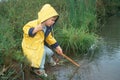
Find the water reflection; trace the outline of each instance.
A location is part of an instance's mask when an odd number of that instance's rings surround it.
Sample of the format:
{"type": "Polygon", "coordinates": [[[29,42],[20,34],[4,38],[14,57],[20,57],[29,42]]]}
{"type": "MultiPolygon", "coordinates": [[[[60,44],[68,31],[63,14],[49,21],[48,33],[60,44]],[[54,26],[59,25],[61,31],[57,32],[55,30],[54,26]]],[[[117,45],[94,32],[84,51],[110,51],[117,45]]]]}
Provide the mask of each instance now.
{"type": "Polygon", "coordinates": [[[84,79],[86,78],[77,79],[80,80],[120,80],[120,76],[119,78],[120,72],[120,68],[119,70],[120,64],[120,35],[119,37],[120,33],[120,25],[119,27],[120,23],[120,17],[114,16],[110,18],[108,23],[105,26],[102,31],[100,35],[104,38],[103,39],[104,43],[102,44],[101,45],[98,53],[95,53],[99,55],[95,56],[98,58],[96,59],[90,63],[89,63],[87,68],[85,68],[87,69],[83,71],[88,78],[84,79]],[[84,71],[88,70],[88,69],[92,72],[88,72],[88,73],[84,71]]]}

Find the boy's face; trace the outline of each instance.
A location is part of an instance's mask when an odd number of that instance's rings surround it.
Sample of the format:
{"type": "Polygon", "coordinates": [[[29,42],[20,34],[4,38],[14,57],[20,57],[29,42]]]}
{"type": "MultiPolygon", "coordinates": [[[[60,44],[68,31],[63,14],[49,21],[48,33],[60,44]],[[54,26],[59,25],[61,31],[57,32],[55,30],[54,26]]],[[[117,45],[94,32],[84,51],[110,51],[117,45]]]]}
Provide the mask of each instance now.
{"type": "Polygon", "coordinates": [[[55,22],[57,18],[58,17],[52,17],[48,19],[44,22],[45,25],[49,27],[53,25],[55,22]]]}

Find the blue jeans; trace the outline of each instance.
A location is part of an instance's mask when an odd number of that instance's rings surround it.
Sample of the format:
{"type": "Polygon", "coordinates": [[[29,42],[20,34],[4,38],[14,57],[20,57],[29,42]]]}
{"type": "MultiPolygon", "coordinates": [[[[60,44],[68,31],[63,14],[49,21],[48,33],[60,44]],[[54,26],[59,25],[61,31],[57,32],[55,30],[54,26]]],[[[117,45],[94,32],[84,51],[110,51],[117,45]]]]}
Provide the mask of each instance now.
{"type": "Polygon", "coordinates": [[[53,62],[54,61],[52,57],[54,53],[51,49],[46,46],[44,46],[44,52],[41,64],[40,65],[40,69],[43,70],[44,68],[46,57],[47,57],[49,62],[53,62]]]}

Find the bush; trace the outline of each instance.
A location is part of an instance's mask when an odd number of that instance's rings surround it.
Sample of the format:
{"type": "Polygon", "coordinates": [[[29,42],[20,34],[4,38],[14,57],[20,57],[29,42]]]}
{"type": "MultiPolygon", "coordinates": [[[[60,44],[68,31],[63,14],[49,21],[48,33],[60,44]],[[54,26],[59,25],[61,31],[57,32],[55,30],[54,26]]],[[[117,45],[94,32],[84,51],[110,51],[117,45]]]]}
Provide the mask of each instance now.
{"type": "Polygon", "coordinates": [[[63,51],[66,51],[64,52],[69,54],[70,53],[77,54],[86,53],[86,52],[90,47],[90,46],[96,42],[97,40],[97,39],[94,33],[92,33],[90,34],[85,32],[80,29],[78,29],[71,27],[68,28],[64,27],[63,29],[59,30],[57,34],[55,36],[58,40],[58,41],[62,47],[63,49],[63,51]]]}

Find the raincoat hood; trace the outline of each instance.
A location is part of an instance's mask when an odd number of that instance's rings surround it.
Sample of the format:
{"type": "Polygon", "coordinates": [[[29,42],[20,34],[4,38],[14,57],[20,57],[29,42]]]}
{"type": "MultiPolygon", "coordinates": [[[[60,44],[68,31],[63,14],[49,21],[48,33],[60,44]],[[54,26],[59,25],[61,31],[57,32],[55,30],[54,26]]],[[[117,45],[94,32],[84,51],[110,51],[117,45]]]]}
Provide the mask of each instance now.
{"type": "Polygon", "coordinates": [[[38,24],[39,24],[50,18],[54,16],[58,16],[58,14],[54,8],[49,4],[45,4],[42,8],[38,13],[38,24]]]}

